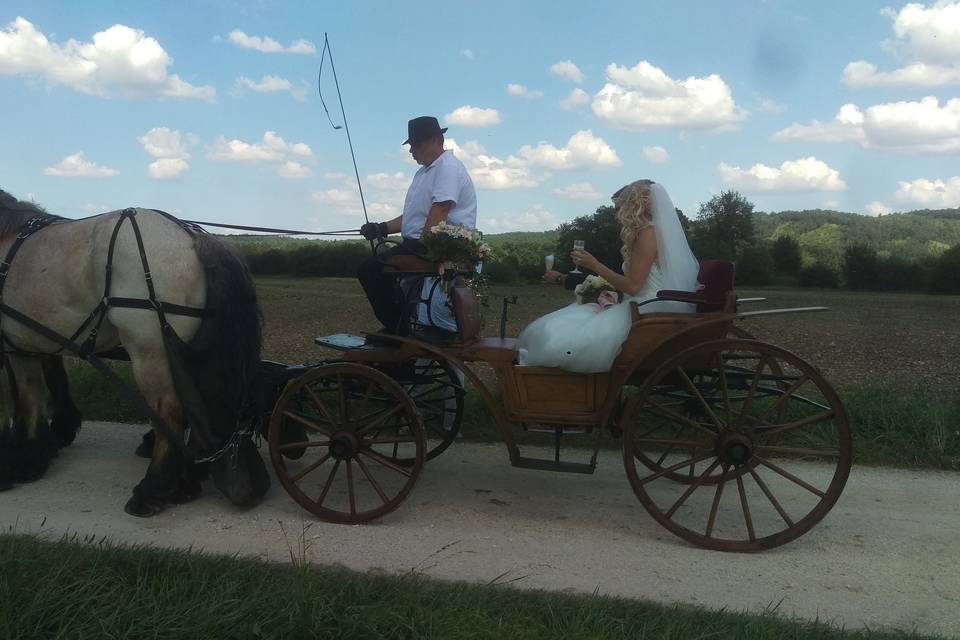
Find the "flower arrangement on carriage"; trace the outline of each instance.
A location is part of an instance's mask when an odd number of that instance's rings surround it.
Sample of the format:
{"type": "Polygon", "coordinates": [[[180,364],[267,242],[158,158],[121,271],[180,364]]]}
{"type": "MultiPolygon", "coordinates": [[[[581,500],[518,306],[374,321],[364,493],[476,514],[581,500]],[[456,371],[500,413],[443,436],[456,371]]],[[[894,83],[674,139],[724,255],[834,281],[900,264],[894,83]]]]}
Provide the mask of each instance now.
{"type": "Polygon", "coordinates": [[[491,252],[490,246],[483,241],[483,234],[478,230],[472,230],[460,225],[454,225],[442,220],[422,235],[421,240],[426,249],[428,259],[441,265],[441,275],[446,271],[451,270],[468,273],[472,271],[480,272],[482,262],[488,258],[491,252]]]}
{"type": "Polygon", "coordinates": [[[591,275],[586,277],[584,281],[575,287],[574,291],[578,304],[586,304],[593,303],[598,304],[602,307],[609,306],[618,302],[618,293],[614,287],[607,281],[599,275],[591,275]]]}

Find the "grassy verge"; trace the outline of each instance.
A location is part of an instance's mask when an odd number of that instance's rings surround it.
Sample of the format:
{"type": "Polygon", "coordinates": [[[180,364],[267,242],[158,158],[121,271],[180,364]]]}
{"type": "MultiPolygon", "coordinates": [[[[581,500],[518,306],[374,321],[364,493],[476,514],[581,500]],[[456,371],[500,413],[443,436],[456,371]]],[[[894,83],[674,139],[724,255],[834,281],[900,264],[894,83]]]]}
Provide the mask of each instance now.
{"type": "MultiPolygon", "coordinates": [[[[842,398],[849,415],[854,435],[855,460],[857,464],[884,465],[913,468],[960,470],[960,400],[943,399],[920,389],[906,390],[873,387],[842,392],[842,398]]],[[[85,419],[124,422],[145,421],[134,402],[119,392],[102,376],[90,367],[77,366],[69,369],[72,393],[85,419]]],[[[499,441],[499,430],[478,393],[467,393],[462,435],[468,440],[499,441]]],[[[119,373],[133,384],[128,364],[117,364],[119,373]]],[[[553,441],[542,437],[543,445],[553,441]]],[[[585,446],[592,446],[592,436],[585,446]]],[[[571,439],[570,444],[575,445],[577,440],[571,439]]]]}
{"type": "Polygon", "coordinates": [[[665,606],[633,600],[520,591],[505,586],[446,583],[413,574],[399,577],[351,572],[344,569],[271,565],[261,562],[157,550],[118,548],[108,544],[47,543],[25,536],[0,535],[0,638],[134,638],[182,639],[191,638],[506,638],[517,639],[552,638],[705,638],[782,639],[860,638],[873,640],[912,637],[899,632],[847,631],[826,624],[787,619],[772,611],[757,615],[708,610],[686,606],[665,606]]]}

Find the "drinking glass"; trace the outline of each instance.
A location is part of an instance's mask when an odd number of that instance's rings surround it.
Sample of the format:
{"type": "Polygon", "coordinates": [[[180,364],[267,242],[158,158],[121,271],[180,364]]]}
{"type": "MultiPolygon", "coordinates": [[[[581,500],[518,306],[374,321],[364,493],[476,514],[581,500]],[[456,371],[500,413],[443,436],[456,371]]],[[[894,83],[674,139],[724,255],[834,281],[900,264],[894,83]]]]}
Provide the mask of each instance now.
{"type": "MultiPolygon", "coordinates": [[[[575,240],[573,244],[573,250],[583,250],[585,247],[585,242],[582,240],[575,240]]],[[[581,273],[579,266],[575,264],[574,269],[569,273],[581,273]]]]}

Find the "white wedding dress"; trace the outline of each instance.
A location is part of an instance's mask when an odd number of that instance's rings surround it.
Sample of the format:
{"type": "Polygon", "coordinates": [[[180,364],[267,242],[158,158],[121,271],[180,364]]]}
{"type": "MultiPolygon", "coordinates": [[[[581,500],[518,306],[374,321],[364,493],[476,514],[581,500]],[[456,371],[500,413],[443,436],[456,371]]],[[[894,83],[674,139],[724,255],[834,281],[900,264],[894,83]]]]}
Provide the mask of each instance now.
{"type": "MultiPolygon", "coordinates": [[[[658,247],[658,260],[654,264],[642,289],[635,296],[627,296],[619,303],[602,309],[598,304],[572,304],[537,319],[522,331],[518,340],[518,361],[519,365],[551,367],[582,373],[608,372],[629,332],[631,324],[630,302],[641,302],[655,298],[658,291],[665,289],[697,291],[698,263],[690,250],[669,197],[661,186],[655,183],[650,189],[654,200],[653,223],[656,228],[658,247]]],[[[694,305],[675,302],[656,302],[639,306],[640,313],[666,312],[676,313],[694,312],[694,305]]]]}

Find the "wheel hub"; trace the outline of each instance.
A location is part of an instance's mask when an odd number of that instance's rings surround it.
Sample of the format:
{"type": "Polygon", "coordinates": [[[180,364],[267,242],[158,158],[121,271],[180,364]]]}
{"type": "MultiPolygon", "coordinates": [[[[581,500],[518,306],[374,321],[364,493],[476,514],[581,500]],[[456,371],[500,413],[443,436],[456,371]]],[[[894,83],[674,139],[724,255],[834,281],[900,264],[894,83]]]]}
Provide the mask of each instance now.
{"type": "Polygon", "coordinates": [[[345,431],[338,431],[331,436],[329,448],[329,452],[332,457],[337,460],[343,460],[351,458],[356,454],[359,448],[359,442],[357,438],[353,433],[345,431]]]}
{"type": "Polygon", "coordinates": [[[724,464],[732,466],[741,466],[747,463],[752,457],[753,444],[750,438],[742,434],[736,433],[725,433],[717,440],[717,455],[724,464]]]}

